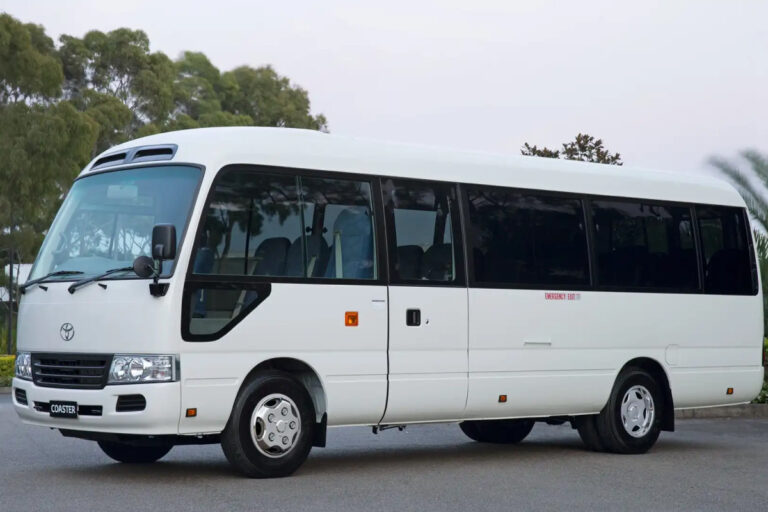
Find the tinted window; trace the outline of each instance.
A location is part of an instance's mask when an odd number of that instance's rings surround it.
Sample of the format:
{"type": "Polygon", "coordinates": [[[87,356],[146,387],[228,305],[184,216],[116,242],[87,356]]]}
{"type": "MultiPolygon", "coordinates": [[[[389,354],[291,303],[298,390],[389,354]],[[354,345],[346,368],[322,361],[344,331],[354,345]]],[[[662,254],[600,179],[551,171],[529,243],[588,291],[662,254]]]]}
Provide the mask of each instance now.
{"type": "Polygon", "coordinates": [[[663,288],[698,290],[698,270],[695,252],[690,208],[629,201],[592,201],[599,284],[609,286],[663,288]]]}
{"type": "Polygon", "coordinates": [[[416,281],[453,282],[457,280],[457,244],[454,239],[454,227],[456,223],[455,192],[453,187],[447,184],[391,179],[384,182],[383,191],[390,229],[390,257],[392,261],[392,279],[396,281],[416,281]]]}
{"type": "Polygon", "coordinates": [[[201,274],[280,276],[284,275],[287,253],[292,241],[303,233],[301,210],[298,199],[296,178],[288,175],[259,174],[247,171],[230,171],[224,173],[216,183],[204,217],[205,224],[197,242],[197,251],[192,272],[201,274]]]}
{"type": "Polygon", "coordinates": [[[278,174],[267,174],[244,170],[224,171],[216,183],[204,217],[204,227],[199,235],[193,266],[194,274],[371,279],[375,278],[374,241],[370,183],[351,180],[321,179],[278,174]]]}
{"type": "Polygon", "coordinates": [[[715,294],[751,294],[757,291],[752,276],[748,225],[743,210],[738,208],[703,206],[696,206],[701,240],[705,282],[705,292],[715,294]]]}
{"type": "Polygon", "coordinates": [[[500,283],[504,284],[553,286],[584,285],[589,283],[588,260],[582,203],[577,199],[535,195],[529,193],[489,187],[468,187],[469,211],[469,242],[472,253],[475,280],[480,283],[500,283]]]}
{"type": "MultiPolygon", "coordinates": [[[[371,188],[368,182],[334,179],[301,178],[302,192],[305,215],[305,251],[305,275],[316,277],[356,279],[372,279],[376,277],[373,213],[371,199],[371,188]]],[[[291,249],[298,250],[296,244],[300,241],[295,241],[291,249]]]]}

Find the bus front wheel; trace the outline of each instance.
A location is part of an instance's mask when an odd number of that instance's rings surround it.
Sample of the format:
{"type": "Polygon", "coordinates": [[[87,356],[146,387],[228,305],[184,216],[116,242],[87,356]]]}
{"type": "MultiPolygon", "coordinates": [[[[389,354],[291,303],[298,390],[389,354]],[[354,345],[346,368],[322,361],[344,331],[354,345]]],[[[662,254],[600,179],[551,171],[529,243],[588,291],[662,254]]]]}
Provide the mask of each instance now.
{"type": "Polygon", "coordinates": [[[463,421],[459,425],[462,431],[465,435],[474,440],[480,442],[502,444],[512,444],[521,442],[531,431],[534,425],[534,421],[525,419],[514,419],[510,420],[463,421]]]}
{"type": "Polygon", "coordinates": [[[229,462],[243,474],[252,478],[267,478],[289,476],[306,460],[312,445],[315,414],[311,398],[303,385],[286,373],[276,372],[264,372],[248,382],[237,397],[231,416],[221,438],[222,449],[229,462]]]}

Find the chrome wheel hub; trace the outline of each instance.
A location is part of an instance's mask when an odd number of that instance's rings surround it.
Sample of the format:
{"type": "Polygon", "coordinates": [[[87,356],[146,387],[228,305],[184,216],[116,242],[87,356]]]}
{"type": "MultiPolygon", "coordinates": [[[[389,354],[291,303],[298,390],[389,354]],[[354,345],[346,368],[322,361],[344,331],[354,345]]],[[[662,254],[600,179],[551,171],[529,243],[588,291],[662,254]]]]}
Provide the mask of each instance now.
{"type": "Polygon", "coordinates": [[[646,435],[651,429],[653,425],[655,417],[655,410],[653,398],[648,389],[640,385],[636,385],[627,390],[621,402],[621,421],[627,433],[631,436],[636,438],[640,438],[646,435]]]}
{"type": "Polygon", "coordinates": [[[293,401],[287,396],[278,393],[268,395],[260,400],[254,409],[251,419],[251,436],[255,446],[261,453],[269,457],[276,458],[286,455],[295,446],[301,431],[301,418],[298,409],[293,401]]]}

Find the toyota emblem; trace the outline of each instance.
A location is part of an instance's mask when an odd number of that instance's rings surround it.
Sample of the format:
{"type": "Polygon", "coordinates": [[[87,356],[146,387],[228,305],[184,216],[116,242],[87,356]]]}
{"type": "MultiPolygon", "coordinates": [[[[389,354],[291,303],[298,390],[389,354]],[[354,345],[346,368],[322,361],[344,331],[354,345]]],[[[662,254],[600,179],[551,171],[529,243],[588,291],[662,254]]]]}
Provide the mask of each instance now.
{"type": "Polygon", "coordinates": [[[75,333],[73,325],[70,323],[63,323],[60,329],[60,334],[61,338],[65,341],[69,341],[73,338],[75,333]]]}

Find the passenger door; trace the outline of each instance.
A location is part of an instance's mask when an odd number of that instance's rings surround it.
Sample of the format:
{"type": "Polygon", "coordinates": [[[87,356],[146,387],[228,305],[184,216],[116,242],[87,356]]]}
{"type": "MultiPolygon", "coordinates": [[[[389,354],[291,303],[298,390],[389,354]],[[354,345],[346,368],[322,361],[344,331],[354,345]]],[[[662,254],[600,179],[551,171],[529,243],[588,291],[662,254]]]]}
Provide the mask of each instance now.
{"type": "Polygon", "coordinates": [[[345,174],[282,170],[236,165],[219,172],[204,210],[185,287],[182,328],[185,344],[181,372],[183,380],[182,409],[199,407],[196,417],[182,417],[180,432],[221,431],[243,380],[253,368],[265,361],[282,361],[301,374],[304,383],[312,389],[319,415],[327,411],[328,425],[375,424],[383,414],[386,399],[387,341],[387,284],[378,266],[383,259],[383,220],[376,215],[380,195],[375,178],[345,174]]]}
{"type": "Polygon", "coordinates": [[[387,228],[390,269],[389,304],[389,382],[387,406],[382,423],[403,423],[415,421],[446,420],[462,418],[467,392],[467,350],[468,330],[467,293],[456,187],[446,183],[393,179],[384,179],[382,183],[387,228]]]}

